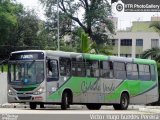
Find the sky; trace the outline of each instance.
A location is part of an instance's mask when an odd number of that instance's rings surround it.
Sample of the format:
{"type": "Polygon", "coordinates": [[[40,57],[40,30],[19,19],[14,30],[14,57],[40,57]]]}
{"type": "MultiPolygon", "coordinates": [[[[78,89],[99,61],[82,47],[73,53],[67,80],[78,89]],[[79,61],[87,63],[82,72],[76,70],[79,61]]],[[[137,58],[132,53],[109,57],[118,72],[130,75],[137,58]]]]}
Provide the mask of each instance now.
{"type": "MultiPolygon", "coordinates": [[[[160,12],[119,12],[115,11],[115,5],[112,5],[112,12],[113,10],[112,14],[113,16],[118,17],[118,29],[123,30],[127,29],[126,28],[126,27],[130,27],[132,25],[132,21],[150,21],[152,15],[153,16],[160,16],[160,12]]],[[[35,10],[40,18],[43,20],[45,20],[44,11],[43,7],[38,0],[17,0],[17,2],[22,3],[24,6],[25,7],[28,9],[35,9],[35,10]]],[[[110,2],[111,2],[111,0],[107,0],[110,2]]]]}
{"type": "Polygon", "coordinates": [[[45,14],[43,6],[40,4],[39,0],[16,0],[17,2],[23,4],[23,6],[27,9],[34,9],[35,11],[42,20],[45,20],[46,19],[44,14],[45,14]]]}

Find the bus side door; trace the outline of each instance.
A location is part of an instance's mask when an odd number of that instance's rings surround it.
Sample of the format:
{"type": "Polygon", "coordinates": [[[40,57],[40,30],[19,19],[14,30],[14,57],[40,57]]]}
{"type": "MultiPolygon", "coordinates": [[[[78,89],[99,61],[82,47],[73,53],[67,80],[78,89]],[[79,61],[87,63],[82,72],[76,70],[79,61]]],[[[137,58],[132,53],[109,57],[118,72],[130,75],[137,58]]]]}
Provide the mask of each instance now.
{"type": "Polygon", "coordinates": [[[47,79],[46,77],[47,80],[46,87],[47,85],[46,90],[46,94],[47,92],[46,98],[47,96],[47,102],[60,102],[59,100],[61,99],[57,98],[54,97],[59,95],[55,95],[56,91],[58,86],[57,87],[59,78],[58,64],[58,60],[54,59],[48,59],[46,63],[46,75],[47,79]]]}

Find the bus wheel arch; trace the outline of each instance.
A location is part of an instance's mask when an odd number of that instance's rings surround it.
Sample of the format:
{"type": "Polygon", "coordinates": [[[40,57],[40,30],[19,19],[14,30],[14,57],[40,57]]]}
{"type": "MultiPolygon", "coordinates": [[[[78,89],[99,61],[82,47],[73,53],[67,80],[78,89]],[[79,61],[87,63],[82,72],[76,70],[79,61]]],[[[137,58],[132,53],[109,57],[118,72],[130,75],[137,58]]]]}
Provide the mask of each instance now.
{"type": "Polygon", "coordinates": [[[71,90],[69,89],[65,89],[62,94],[61,103],[61,109],[65,110],[71,106],[69,105],[73,103],[73,94],[71,90]]]}
{"type": "Polygon", "coordinates": [[[126,94],[128,96],[129,102],[130,104],[130,95],[128,91],[123,91],[121,94],[122,97],[122,94],[126,94]]]}
{"type": "Polygon", "coordinates": [[[121,93],[120,102],[119,104],[114,104],[113,106],[115,110],[127,110],[128,107],[130,102],[130,96],[128,91],[124,91],[121,93]]]}

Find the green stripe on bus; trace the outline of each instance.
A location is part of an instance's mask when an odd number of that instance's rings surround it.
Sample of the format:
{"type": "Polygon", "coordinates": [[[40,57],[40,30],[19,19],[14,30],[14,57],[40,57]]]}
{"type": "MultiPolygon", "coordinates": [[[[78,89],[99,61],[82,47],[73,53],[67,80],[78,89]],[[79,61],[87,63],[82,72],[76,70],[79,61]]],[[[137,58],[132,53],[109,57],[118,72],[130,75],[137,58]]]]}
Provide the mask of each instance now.
{"type": "Polygon", "coordinates": [[[84,59],[95,60],[108,60],[109,57],[107,56],[102,55],[88,54],[82,54],[84,58],[84,59]]]}
{"type": "Polygon", "coordinates": [[[132,80],[125,80],[119,87],[114,90],[115,91],[105,96],[105,102],[113,102],[111,101],[116,100],[120,98],[121,92],[125,91],[125,90],[129,92],[130,96],[130,97],[134,97],[141,94],[141,93],[145,93],[146,90],[147,92],[147,90],[152,88],[154,85],[155,87],[156,81],[148,81],[132,80]]]}
{"type": "Polygon", "coordinates": [[[55,92],[51,94],[48,98],[48,99],[55,100],[61,100],[61,96],[63,95],[61,95],[64,89],[68,88],[72,90],[73,94],[76,96],[80,95],[82,92],[85,92],[89,89],[86,87],[90,86],[90,84],[92,85],[96,82],[97,78],[80,77],[79,77],[71,77],[68,81],[55,92]],[[84,87],[86,88],[81,88],[84,87]]]}
{"type": "Polygon", "coordinates": [[[144,59],[140,59],[136,58],[134,59],[134,63],[147,64],[155,64],[157,63],[153,60],[146,59],[148,60],[144,59]]]}

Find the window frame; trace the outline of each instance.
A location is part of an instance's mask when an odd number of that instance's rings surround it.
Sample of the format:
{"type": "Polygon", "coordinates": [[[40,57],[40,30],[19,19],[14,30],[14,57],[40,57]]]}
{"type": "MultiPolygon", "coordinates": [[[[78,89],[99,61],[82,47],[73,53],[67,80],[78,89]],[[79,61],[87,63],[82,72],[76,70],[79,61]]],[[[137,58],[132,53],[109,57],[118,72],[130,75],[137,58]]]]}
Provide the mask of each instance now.
{"type": "MultiPolygon", "coordinates": [[[[139,68],[139,65],[147,65],[149,67],[150,79],[140,79],[140,71],[139,72],[139,80],[144,81],[151,81],[151,69],[149,64],[138,64],[138,70],[140,70],[139,68]]],[[[145,76],[145,73],[148,73],[144,71],[146,70],[144,69],[143,73],[144,73],[145,76]]],[[[141,72],[142,72],[143,71],[141,71],[141,72]]]]}
{"type": "Polygon", "coordinates": [[[102,78],[110,79],[114,79],[114,74],[113,65],[113,61],[103,60],[104,61],[100,61],[99,64],[100,75],[98,75],[102,78]],[[109,76],[111,75],[107,76],[108,75],[104,76],[102,74],[102,70],[105,71],[109,71],[109,75],[112,71],[112,77],[109,76]],[[103,62],[107,62],[108,65],[108,69],[103,69],[103,62]],[[112,70],[110,66],[110,65],[110,61],[112,64],[112,70]]]}
{"type": "Polygon", "coordinates": [[[47,82],[58,81],[59,79],[59,75],[60,77],[59,72],[59,63],[57,59],[46,59],[46,80],[47,82]],[[52,61],[52,60],[56,61],[57,67],[57,78],[50,77],[49,79],[48,71],[49,67],[48,69],[48,60],[52,61]]]}
{"type": "Polygon", "coordinates": [[[132,46],[133,44],[133,40],[131,39],[120,39],[120,46],[132,46]]]}
{"type": "Polygon", "coordinates": [[[95,77],[95,78],[99,78],[100,77],[100,60],[90,60],[90,59],[85,59],[85,72],[86,72],[86,77],[95,77]],[[95,61],[98,62],[98,68],[94,68],[92,66],[90,66],[91,67],[90,69],[90,75],[87,75],[87,70],[89,69],[87,68],[87,61],[92,62],[93,65],[93,62],[95,62],[95,61]],[[94,76],[94,73],[95,71],[93,72],[93,70],[96,70],[97,71],[98,70],[98,75],[97,76],[95,76],[96,74],[94,76]],[[93,73],[92,72],[93,72],[93,73]],[[91,75],[92,74],[92,75],[91,75]]]}
{"type": "MultiPolygon", "coordinates": [[[[130,80],[139,80],[139,68],[137,63],[128,62],[127,64],[126,62],[126,71],[127,79],[130,80]],[[128,71],[127,69],[127,65],[129,64],[136,65],[138,75],[137,73],[137,79],[130,79],[128,76],[128,72],[132,72],[130,73],[135,72],[137,71],[128,71]]],[[[133,75],[132,74],[132,76],[133,76],[133,75]]]]}
{"type": "Polygon", "coordinates": [[[71,76],[80,77],[86,77],[86,72],[85,63],[85,59],[82,58],[82,60],[78,61],[77,58],[73,57],[71,59],[71,76]],[[85,71],[81,70],[82,71],[85,72],[80,74],[82,75],[78,75],[78,68],[85,69],[83,70],[85,71]],[[72,71],[73,66],[72,68],[73,64],[74,63],[76,63],[75,74],[74,76],[73,73],[73,69],[72,71]],[[79,64],[76,64],[81,62],[83,64],[84,68],[83,67],[79,67],[79,64]],[[75,61],[73,63],[73,59],[75,59],[75,61]],[[78,65],[78,66],[77,67],[77,65],[78,65]]]}
{"type": "Polygon", "coordinates": [[[121,78],[116,78],[115,72],[117,70],[117,71],[120,71],[123,72],[121,71],[125,72],[125,78],[123,78],[124,81],[127,77],[126,68],[126,63],[122,61],[113,61],[113,78],[118,79],[123,79],[121,78]],[[124,65],[124,70],[118,70],[117,69],[115,70],[114,67],[114,63],[117,63],[115,62],[119,63],[123,63],[124,65]]]}
{"type": "Polygon", "coordinates": [[[150,77],[152,81],[156,81],[157,79],[156,70],[156,66],[154,64],[150,64],[150,77]],[[151,66],[155,67],[154,68],[154,75],[155,79],[152,79],[153,76],[152,75],[151,66]]]}
{"type": "Polygon", "coordinates": [[[143,46],[144,42],[143,44],[143,39],[136,39],[136,46],[143,46]]]}
{"type": "MultiPolygon", "coordinates": [[[[67,76],[71,76],[71,63],[72,65],[71,60],[69,57],[59,57],[59,72],[60,76],[67,76]],[[60,62],[61,59],[68,59],[70,63],[69,68],[70,72],[69,75],[67,75],[66,69],[65,71],[65,75],[62,75],[61,73],[61,69],[62,65],[61,67],[60,62]]],[[[68,68],[68,66],[64,66],[65,68],[63,69],[68,68]]]]}
{"type": "Polygon", "coordinates": [[[151,48],[158,47],[159,47],[159,44],[160,40],[156,38],[151,38],[151,48]]]}

